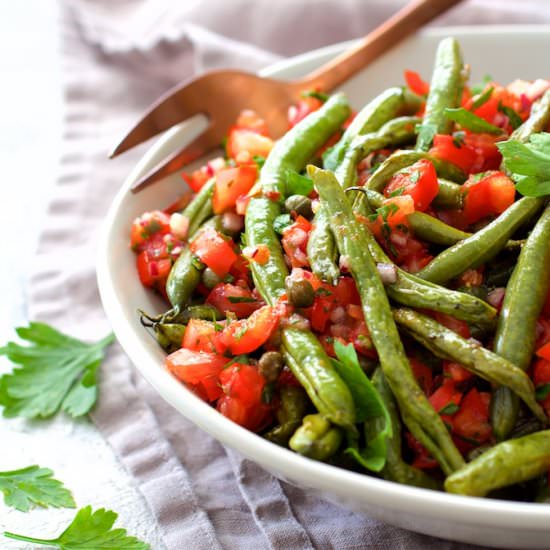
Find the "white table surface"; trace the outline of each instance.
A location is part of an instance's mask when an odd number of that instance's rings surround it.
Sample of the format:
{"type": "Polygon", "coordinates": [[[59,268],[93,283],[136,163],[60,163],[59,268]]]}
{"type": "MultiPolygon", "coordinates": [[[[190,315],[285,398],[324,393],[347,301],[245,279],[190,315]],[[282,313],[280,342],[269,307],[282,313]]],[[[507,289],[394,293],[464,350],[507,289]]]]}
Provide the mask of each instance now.
{"type": "MultiPolygon", "coordinates": [[[[56,2],[40,0],[11,1],[0,2],[0,165],[1,169],[0,204],[2,214],[0,246],[0,345],[15,337],[13,328],[27,323],[25,291],[25,282],[46,210],[49,190],[55,181],[57,162],[60,155],[63,111],[60,66],[58,55],[59,40],[56,2]]],[[[79,508],[91,503],[94,508],[105,507],[120,513],[117,525],[127,528],[130,533],[150,543],[154,550],[164,548],[149,509],[109,447],[88,419],[74,421],[62,415],[50,421],[30,422],[19,419],[0,419],[0,471],[14,469],[34,464],[52,468],[58,478],[71,489],[79,508]]],[[[42,538],[56,537],[75,515],[75,510],[35,509],[28,513],[22,513],[5,506],[0,498],[0,533],[5,530],[42,538]]],[[[0,534],[0,549],[30,549],[31,545],[5,539],[0,534]]],[[[0,358],[0,374],[11,368],[7,360],[0,358]]]]}

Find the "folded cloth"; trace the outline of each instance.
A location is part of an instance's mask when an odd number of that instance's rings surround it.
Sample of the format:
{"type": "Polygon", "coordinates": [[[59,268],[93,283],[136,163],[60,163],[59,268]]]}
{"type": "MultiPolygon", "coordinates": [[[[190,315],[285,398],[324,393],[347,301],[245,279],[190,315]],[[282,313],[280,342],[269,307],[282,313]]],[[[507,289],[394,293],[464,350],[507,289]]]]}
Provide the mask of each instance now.
{"type": "MultiPolygon", "coordinates": [[[[403,2],[384,0],[321,0],[315,1],[218,0],[175,2],[168,0],[73,0],[62,3],[62,50],[65,79],[65,134],[60,173],[43,229],[29,290],[31,318],[41,319],[82,338],[100,337],[108,330],[95,283],[95,253],[98,228],[120,183],[144,150],[139,148],[114,161],[107,161],[107,151],[153,99],[180,80],[208,68],[230,66],[256,70],[284,56],[364,34],[394,11],[403,2]]],[[[164,402],[132,367],[120,349],[114,345],[102,367],[100,399],[91,416],[145,498],[157,522],[164,544],[169,550],[213,548],[338,549],[367,548],[393,549],[440,548],[473,548],[401,530],[341,508],[271,476],[260,467],[209,437],[164,402]]],[[[543,1],[478,0],[458,8],[441,19],[446,23],[540,22],[550,17],[543,1]]]]}

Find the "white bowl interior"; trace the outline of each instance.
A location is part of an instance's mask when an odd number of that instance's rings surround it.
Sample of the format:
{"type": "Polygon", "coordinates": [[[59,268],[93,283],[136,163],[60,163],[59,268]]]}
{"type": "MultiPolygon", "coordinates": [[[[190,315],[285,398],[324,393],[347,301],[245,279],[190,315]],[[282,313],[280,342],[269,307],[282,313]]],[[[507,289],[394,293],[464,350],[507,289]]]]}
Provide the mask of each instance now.
{"type": "MultiPolygon", "coordinates": [[[[124,182],[111,207],[104,224],[98,259],[98,280],[104,307],[119,341],[137,368],[167,401],[211,435],[257,462],[278,476],[395,525],[446,538],[503,547],[550,548],[550,506],[462,497],[404,486],[347,471],[307,459],[272,444],[226,419],[195,396],[163,369],[164,354],[155,341],[139,324],[137,308],[158,313],[166,308],[160,300],[141,286],[135,271],[135,258],[128,246],[128,232],[132,220],[144,211],[168,206],[186,187],[179,175],[174,175],[137,194],[130,193],[129,188],[136,178],[176,148],[191,141],[204,127],[205,121],[197,117],[174,128],[158,139],[124,182]]],[[[453,35],[460,40],[466,61],[472,65],[472,82],[480,80],[487,74],[504,83],[518,78],[531,79],[550,75],[550,65],[545,65],[541,53],[550,49],[550,28],[546,27],[462,28],[430,29],[406,40],[343,86],[353,106],[359,108],[388,86],[403,83],[403,69],[415,69],[429,81],[437,42],[444,36],[453,35]]],[[[302,76],[345,49],[349,42],[315,51],[277,64],[264,71],[264,75],[287,79],[302,76]]]]}

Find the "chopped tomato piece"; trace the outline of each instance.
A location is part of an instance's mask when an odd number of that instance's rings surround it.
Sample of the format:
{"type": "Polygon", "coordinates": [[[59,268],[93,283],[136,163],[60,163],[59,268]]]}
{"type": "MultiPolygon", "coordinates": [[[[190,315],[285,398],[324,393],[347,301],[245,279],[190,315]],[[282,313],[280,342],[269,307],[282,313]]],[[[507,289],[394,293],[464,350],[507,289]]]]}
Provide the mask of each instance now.
{"type": "Polygon", "coordinates": [[[500,214],[513,204],[515,197],[515,188],[514,183],[508,176],[501,172],[497,171],[491,171],[471,176],[461,189],[465,195],[464,200],[463,216],[466,223],[471,224],[491,215],[496,215],[500,214]]]}
{"type": "Polygon", "coordinates": [[[417,381],[425,394],[429,395],[431,391],[433,383],[433,376],[432,369],[424,363],[413,357],[409,357],[409,361],[413,372],[417,381]]]}
{"type": "Polygon", "coordinates": [[[208,228],[200,232],[198,236],[190,243],[190,249],[197,257],[220,277],[225,277],[233,264],[237,259],[237,254],[234,252],[233,247],[222,235],[212,228],[208,228]]]}
{"type": "Polygon", "coordinates": [[[491,397],[489,393],[485,392],[479,392],[476,388],[472,388],[463,398],[458,411],[454,416],[452,420],[453,428],[453,433],[469,440],[473,440],[480,444],[488,440],[491,436],[492,430],[489,421],[489,406],[491,397]]]}
{"type": "Polygon", "coordinates": [[[227,210],[235,207],[237,199],[242,195],[246,195],[253,187],[258,175],[258,171],[255,164],[248,164],[237,167],[222,170],[216,174],[216,181],[213,194],[212,201],[214,213],[219,214],[227,210]]]}
{"type": "Polygon", "coordinates": [[[241,128],[245,128],[256,132],[267,137],[268,133],[268,128],[266,123],[264,119],[259,116],[254,110],[248,109],[244,109],[239,115],[236,122],[236,126],[241,128]]]}
{"type": "Polygon", "coordinates": [[[461,364],[453,362],[448,361],[444,361],[443,366],[443,374],[456,382],[460,382],[471,379],[473,376],[473,374],[464,368],[461,364]]]}
{"type": "Polygon", "coordinates": [[[224,326],[224,323],[213,322],[200,319],[190,319],[186,327],[182,343],[182,347],[195,351],[200,351],[216,353],[224,353],[225,347],[221,341],[221,332],[224,326]]]}
{"type": "Polygon", "coordinates": [[[410,449],[413,451],[414,455],[412,466],[421,469],[432,469],[438,467],[438,462],[433,458],[431,456],[428,451],[408,430],[405,434],[406,441],[410,449]]]}
{"type": "Polygon", "coordinates": [[[274,143],[272,139],[254,130],[237,126],[233,126],[229,132],[226,147],[228,158],[237,159],[241,153],[246,152],[252,157],[257,156],[266,158],[273,147],[274,143]]]}
{"type": "Polygon", "coordinates": [[[148,239],[154,235],[158,234],[163,235],[170,232],[170,216],[163,212],[157,210],[155,211],[147,212],[133,221],[131,228],[131,246],[133,250],[138,251],[143,250],[143,246],[148,239]]]}
{"type": "Polygon", "coordinates": [[[269,259],[270,255],[270,251],[267,245],[261,244],[253,247],[245,247],[242,251],[243,256],[249,260],[257,263],[260,265],[264,265],[269,259]]]}
{"type": "Polygon", "coordinates": [[[218,172],[226,167],[226,160],[222,157],[218,157],[208,162],[207,164],[196,170],[190,175],[183,172],[182,176],[193,192],[197,193],[208,180],[218,172]]]}
{"type": "Polygon", "coordinates": [[[137,268],[139,277],[142,284],[147,287],[153,287],[161,290],[164,286],[172,266],[172,260],[168,258],[155,258],[147,249],[138,254],[136,261],[137,268]]]}
{"type": "Polygon", "coordinates": [[[409,195],[402,195],[384,199],[381,209],[378,209],[378,215],[373,219],[374,215],[367,218],[365,222],[367,226],[376,238],[381,242],[388,239],[388,234],[393,229],[400,225],[407,225],[407,216],[415,211],[413,198],[409,195]]]}
{"type": "Polygon", "coordinates": [[[308,266],[307,251],[307,244],[311,227],[310,221],[298,215],[294,223],[284,229],[281,242],[284,250],[290,261],[292,267],[301,267],[308,266]]]}
{"type": "Polygon", "coordinates": [[[289,128],[291,128],[297,124],[312,112],[316,111],[323,105],[323,101],[318,98],[311,96],[306,96],[299,99],[298,104],[290,106],[288,112],[289,128]]]}
{"type": "Polygon", "coordinates": [[[225,312],[229,311],[234,313],[239,318],[244,318],[249,316],[263,305],[263,302],[254,297],[251,291],[247,288],[227,283],[218,283],[211,291],[205,302],[215,307],[221,312],[225,312]]]}
{"type": "Polygon", "coordinates": [[[448,417],[454,415],[458,409],[457,407],[460,403],[462,399],[462,393],[457,390],[455,381],[445,377],[441,386],[433,392],[429,398],[429,400],[435,410],[444,417],[448,417]]]}
{"type": "Polygon", "coordinates": [[[411,91],[419,95],[427,95],[430,89],[430,85],[422,79],[418,72],[409,70],[405,70],[404,73],[405,82],[411,91]]]}
{"type": "Polygon", "coordinates": [[[548,361],[550,361],[550,342],[547,342],[546,344],[541,347],[536,351],[536,355],[539,357],[548,361]]]}
{"type": "Polygon", "coordinates": [[[458,140],[451,135],[445,135],[437,134],[434,138],[432,147],[429,152],[433,156],[456,165],[464,171],[469,172],[476,159],[476,154],[474,150],[465,143],[458,140]]]}
{"type": "Polygon", "coordinates": [[[257,349],[268,340],[276,328],[279,322],[279,316],[273,307],[266,305],[252,313],[248,318],[236,321],[229,322],[224,329],[222,335],[222,341],[227,347],[233,355],[239,355],[249,353],[257,349]]]}
{"type": "Polygon", "coordinates": [[[470,330],[468,325],[465,321],[457,319],[447,314],[439,312],[434,312],[433,316],[436,321],[447,328],[455,332],[462,337],[466,339],[471,337],[470,330]]]}
{"type": "Polygon", "coordinates": [[[397,194],[408,195],[412,197],[414,201],[414,209],[418,211],[425,211],[433,200],[438,195],[439,186],[435,169],[432,163],[429,160],[423,159],[398,172],[392,177],[384,190],[385,197],[391,197],[397,194]]]}
{"type": "Polygon", "coordinates": [[[219,384],[219,375],[228,359],[218,354],[199,351],[194,351],[182,348],[167,356],[165,360],[166,367],[181,381],[193,387],[197,388],[197,393],[206,396],[209,401],[213,401],[219,397],[223,393],[219,384]]]}

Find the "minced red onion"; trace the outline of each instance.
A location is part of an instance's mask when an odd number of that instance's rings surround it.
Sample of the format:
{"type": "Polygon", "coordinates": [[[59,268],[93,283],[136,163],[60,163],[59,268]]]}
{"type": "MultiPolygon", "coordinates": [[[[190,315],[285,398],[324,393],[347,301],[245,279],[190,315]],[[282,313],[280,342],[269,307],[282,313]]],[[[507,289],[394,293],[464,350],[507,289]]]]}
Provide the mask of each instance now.
{"type": "Polygon", "coordinates": [[[392,284],[396,282],[397,278],[397,270],[395,264],[381,263],[377,263],[377,269],[383,284],[392,284]]]}
{"type": "Polygon", "coordinates": [[[345,255],[341,255],[339,259],[339,267],[344,270],[349,270],[350,265],[349,264],[349,260],[348,256],[345,255]]]}
{"type": "Polygon", "coordinates": [[[300,330],[310,330],[310,323],[308,319],[304,317],[297,313],[292,313],[288,318],[284,318],[281,320],[281,324],[286,327],[294,328],[300,330]]]}
{"type": "Polygon", "coordinates": [[[180,213],[176,213],[171,214],[170,221],[170,227],[171,231],[175,237],[182,240],[186,238],[188,231],[190,222],[188,218],[180,213]]]}
{"type": "Polygon", "coordinates": [[[487,302],[491,305],[496,308],[500,308],[504,299],[505,293],[505,287],[497,287],[488,294],[487,298],[487,302]]]}
{"type": "Polygon", "coordinates": [[[308,236],[307,232],[300,228],[295,228],[290,234],[288,238],[289,243],[294,247],[298,247],[306,243],[308,236]]]}

